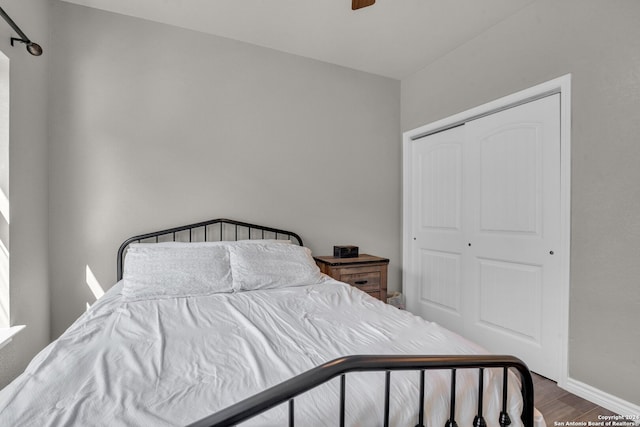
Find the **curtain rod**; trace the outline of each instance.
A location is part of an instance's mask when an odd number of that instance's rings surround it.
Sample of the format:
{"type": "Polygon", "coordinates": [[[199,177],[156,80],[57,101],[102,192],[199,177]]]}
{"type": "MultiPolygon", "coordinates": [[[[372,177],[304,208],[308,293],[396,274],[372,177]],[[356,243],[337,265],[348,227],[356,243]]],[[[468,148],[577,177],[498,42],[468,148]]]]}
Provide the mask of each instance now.
{"type": "Polygon", "coordinates": [[[26,44],[26,48],[29,53],[35,56],[39,56],[43,54],[43,50],[41,46],[31,41],[26,35],[15,23],[0,6],[0,14],[5,20],[18,34],[21,38],[11,37],[11,45],[13,46],[15,41],[17,41],[26,44]]]}

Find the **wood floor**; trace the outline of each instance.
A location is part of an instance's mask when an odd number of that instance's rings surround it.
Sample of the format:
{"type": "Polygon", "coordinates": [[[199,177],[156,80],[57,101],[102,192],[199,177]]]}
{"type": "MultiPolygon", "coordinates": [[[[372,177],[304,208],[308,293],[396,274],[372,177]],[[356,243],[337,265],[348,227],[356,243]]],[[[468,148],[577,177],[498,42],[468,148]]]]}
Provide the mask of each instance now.
{"type": "Polygon", "coordinates": [[[558,387],[556,383],[541,376],[533,374],[535,407],[541,412],[544,417],[548,427],[560,426],[569,422],[598,422],[598,415],[615,415],[614,413],[595,404],[574,395],[558,387]]]}

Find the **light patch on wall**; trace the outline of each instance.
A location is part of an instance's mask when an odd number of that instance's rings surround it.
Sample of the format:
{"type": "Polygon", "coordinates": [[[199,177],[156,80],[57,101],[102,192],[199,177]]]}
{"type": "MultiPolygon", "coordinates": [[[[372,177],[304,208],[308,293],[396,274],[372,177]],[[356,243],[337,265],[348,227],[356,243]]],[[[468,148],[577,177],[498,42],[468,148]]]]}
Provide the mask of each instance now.
{"type": "Polygon", "coordinates": [[[0,328],[5,328],[10,326],[9,296],[9,252],[2,239],[0,239],[0,313],[0,328]]]}
{"type": "MultiPolygon", "coordinates": [[[[96,300],[103,296],[105,292],[89,266],[87,264],[86,269],[86,283],[89,288],[94,296],[96,300]]],[[[89,308],[90,304],[87,302],[87,309],[89,308]]]]}
{"type": "Polygon", "coordinates": [[[10,221],[9,200],[9,199],[3,190],[0,187],[0,213],[7,224],[8,225],[10,221]]]}

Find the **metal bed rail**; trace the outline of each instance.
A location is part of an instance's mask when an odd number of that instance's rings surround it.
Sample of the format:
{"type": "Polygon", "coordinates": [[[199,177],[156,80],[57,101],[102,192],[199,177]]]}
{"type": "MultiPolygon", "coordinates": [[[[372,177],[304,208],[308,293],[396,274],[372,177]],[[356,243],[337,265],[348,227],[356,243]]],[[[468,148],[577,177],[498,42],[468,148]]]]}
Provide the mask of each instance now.
{"type": "Polygon", "coordinates": [[[294,240],[298,245],[303,246],[302,238],[294,232],[275,228],[258,225],[224,218],[220,218],[162,230],[134,236],[124,241],[118,250],[117,257],[117,280],[122,280],[124,259],[128,246],[132,243],[146,242],[155,243],[170,241],[200,242],[215,241],[236,241],[242,239],[265,239],[270,238],[279,239],[284,236],[289,240],[294,240]]]}
{"type": "Polygon", "coordinates": [[[340,404],[339,425],[343,427],[345,423],[345,394],[346,374],[350,372],[381,371],[385,373],[384,427],[389,427],[389,396],[392,371],[405,370],[414,370],[420,372],[420,391],[415,403],[418,407],[418,422],[416,427],[425,427],[424,420],[425,370],[451,370],[451,395],[449,419],[444,427],[458,427],[455,419],[456,379],[456,369],[478,369],[478,408],[473,423],[473,427],[486,427],[486,422],[483,416],[483,393],[484,369],[498,368],[503,369],[502,406],[499,421],[501,427],[505,427],[511,424],[507,409],[508,372],[510,368],[516,369],[521,377],[523,406],[521,418],[525,427],[533,427],[534,409],[534,396],[532,375],[525,363],[513,356],[473,355],[427,356],[384,355],[359,355],[339,358],[319,366],[189,425],[189,427],[220,427],[233,426],[283,403],[288,402],[288,426],[294,427],[295,397],[337,377],[340,376],[340,404]]]}

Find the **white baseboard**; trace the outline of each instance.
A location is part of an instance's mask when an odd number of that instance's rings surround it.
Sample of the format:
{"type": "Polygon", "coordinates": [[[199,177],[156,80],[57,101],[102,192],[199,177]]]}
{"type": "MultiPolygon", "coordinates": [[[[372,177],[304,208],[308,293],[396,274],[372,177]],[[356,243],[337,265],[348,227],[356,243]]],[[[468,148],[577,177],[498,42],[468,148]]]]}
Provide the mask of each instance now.
{"type": "Polygon", "coordinates": [[[562,387],[569,392],[620,415],[625,416],[635,417],[634,421],[639,425],[640,419],[640,406],[624,400],[620,398],[607,393],[587,384],[581,382],[569,377],[562,387]]]}

